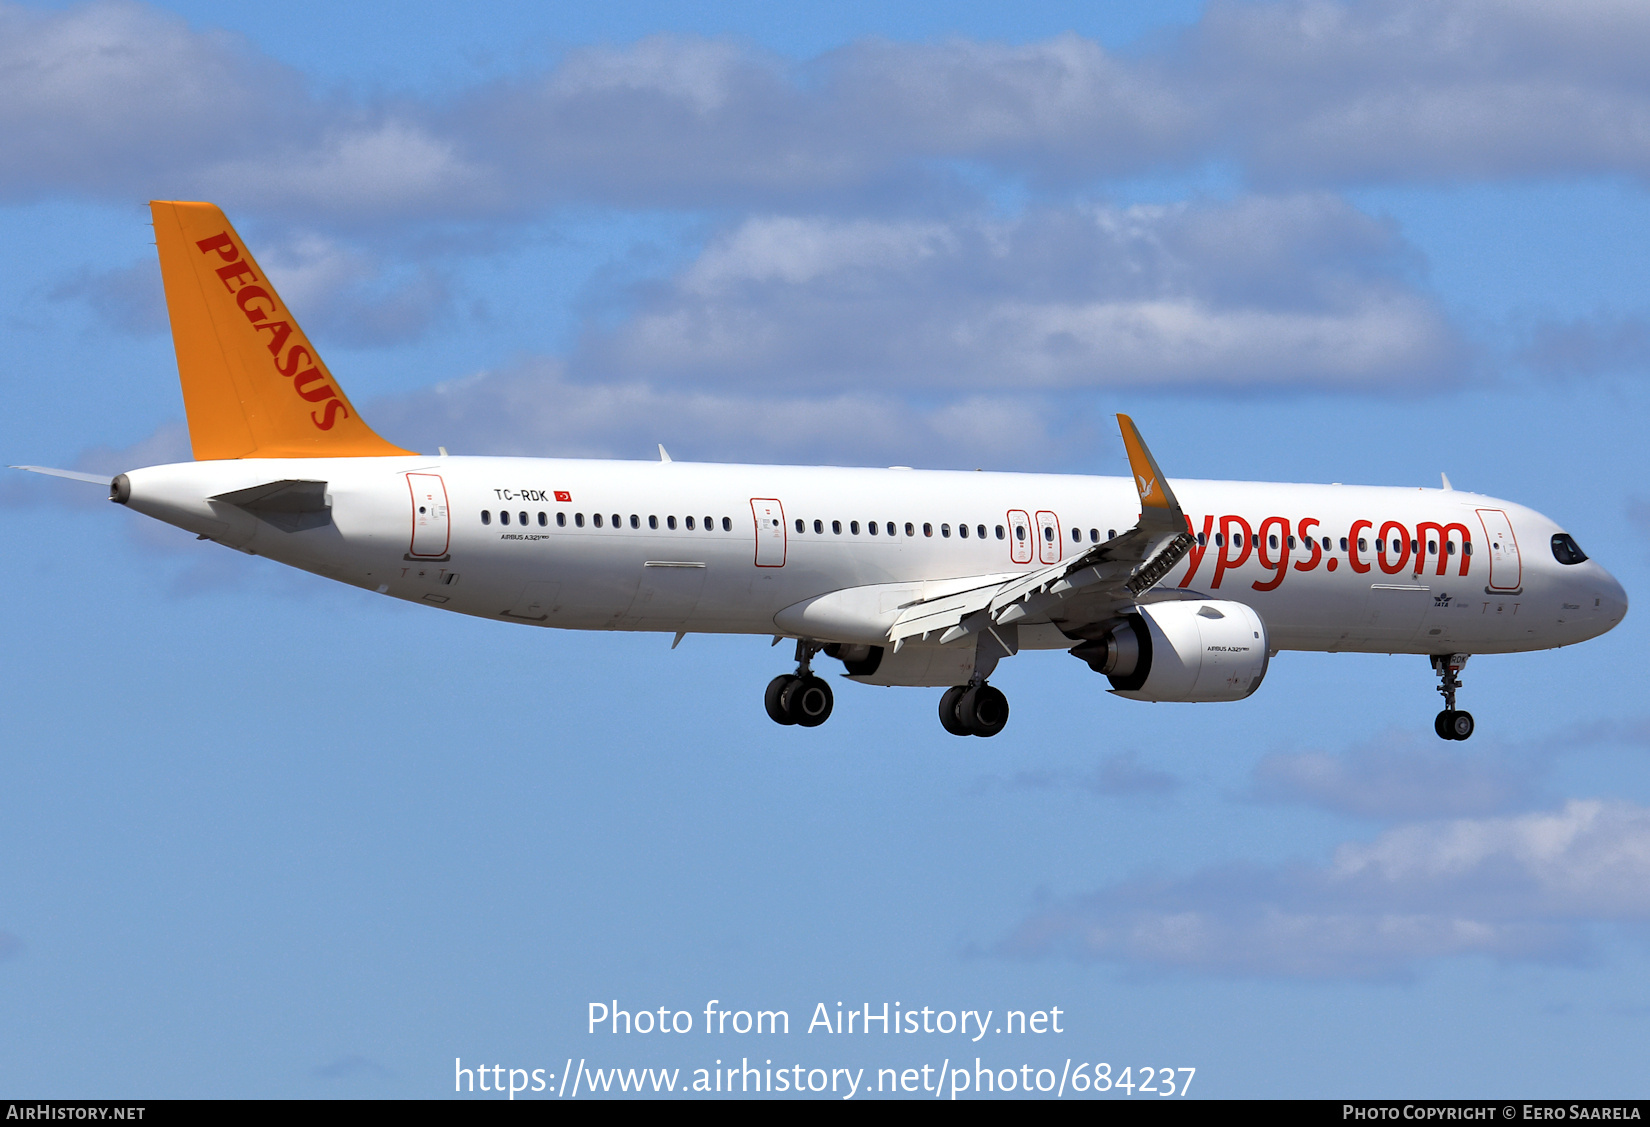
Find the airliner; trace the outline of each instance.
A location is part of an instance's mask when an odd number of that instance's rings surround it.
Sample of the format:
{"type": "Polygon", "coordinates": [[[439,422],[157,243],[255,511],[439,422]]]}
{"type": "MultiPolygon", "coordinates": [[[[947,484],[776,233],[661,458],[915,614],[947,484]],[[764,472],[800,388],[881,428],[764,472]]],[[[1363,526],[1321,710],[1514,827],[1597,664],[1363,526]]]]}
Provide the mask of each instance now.
{"type": "Polygon", "coordinates": [[[832,714],[834,694],[815,661],[839,661],[846,679],[872,685],[940,688],[939,721],[947,733],[988,737],[1004,730],[1009,702],[989,680],[1000,661],[1024,650],[1065,650],[1104,678],[1115,696],[1143,702],[1235,702],[1257,691],[1273,656],[1285,650],[1425,655],[1444,698],[1434,729],[1441,739],[1467,740],[1475,721],[1456,701],[1467,656],[1554,648],[1589,640],[1620,623],[1628,607],[1624,588],[1549,517],[1514,503],[1451,488],[1407,488],[1166,479],[1130,417],[1117,416],[1132,477],[685,463],[660,448],[657,462],[423,455],[394,446],[368,427],[222,211],[211,203],[153,201],[151,208],[194,461],[131,469],[113,478],[32,465],[18,468],[99,483],[114,502],[213,542],[394,598],[522,626],[672,633],[734,633],[794,641],[794,665],[766,686],[765,708],[776,724],[818,727],[832,714]]]}

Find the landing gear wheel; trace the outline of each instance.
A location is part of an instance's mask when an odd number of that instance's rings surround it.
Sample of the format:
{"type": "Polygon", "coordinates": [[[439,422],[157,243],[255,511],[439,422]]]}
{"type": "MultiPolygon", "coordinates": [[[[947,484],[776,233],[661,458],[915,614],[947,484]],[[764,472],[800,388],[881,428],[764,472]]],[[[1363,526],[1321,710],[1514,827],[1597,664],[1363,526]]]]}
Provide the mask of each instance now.
{"type": "Polygon", "coordinates": [[[1450,738],[1457,740],[1465,740],[1471,737],[1475,727],[1472,715],[1465,711],[1455,711],[1449,723],[1450,738]]]}
{"type": "Polygon", "coordinates": [[[796,723],[784,706],[783,697],[792,684],[801,679],[792,674],[783,674],[770,681],[765,693],[765,705],[767,713],[774,722],[783,725],[791,725],[796,723]]]}
{"type": "Polygon", "coordinates": [[[828,683],[817,677],[816,676],[792,677],[791,682],[781,693],[780,705],[790,722],[802,727],[814,727],[824,723],[831,713],[833,706],[833,695],[828,683]]]}
{"type": "Polygon", "coordinates": [[[1435,732],[1440,739],[1449,740],[1453,738],[1450,732],[1450,723],[1453,718],[1452,711],[1444,710],[1438,713],[1435,719],[1435,732]]]}
{"type": "Polygon", "coordinates": [[[965,721],[971,734],[981,737],[991,737],[1001,732],[1006,725],[1009,714],[1009,707],[1005,695],[998,689],[983,683],[966,692],[960,701],[957,710],[959,717],[965,721]]]}
{"type": "Polygon", "coordinates": [[[962,698],[969,690],[969,686],[963,685],[947,689],[940,699],[938,711],[940,722],[945,731],[955,736],[967,736],[971,734],[969,727],[964,724],[959,715],[958,705],[962,698]]]}

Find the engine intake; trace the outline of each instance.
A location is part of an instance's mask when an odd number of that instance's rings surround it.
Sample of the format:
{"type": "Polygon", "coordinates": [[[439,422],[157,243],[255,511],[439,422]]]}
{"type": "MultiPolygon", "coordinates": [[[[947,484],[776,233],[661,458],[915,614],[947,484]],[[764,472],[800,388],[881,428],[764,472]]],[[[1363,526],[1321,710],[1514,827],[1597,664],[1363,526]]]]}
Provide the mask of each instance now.
{"type": "Polygon", "coordinates": [[[1143,606],[1096,639],[1081,644],[1069,651],[1109,678],[1114,694],[1143,701],[1217,702],[1245,699],[1260,685],[1269,663],[1269,643],[1264,623],[1252,608],[1238,602],[1211,600],[1156,603],[1143,606]]]}

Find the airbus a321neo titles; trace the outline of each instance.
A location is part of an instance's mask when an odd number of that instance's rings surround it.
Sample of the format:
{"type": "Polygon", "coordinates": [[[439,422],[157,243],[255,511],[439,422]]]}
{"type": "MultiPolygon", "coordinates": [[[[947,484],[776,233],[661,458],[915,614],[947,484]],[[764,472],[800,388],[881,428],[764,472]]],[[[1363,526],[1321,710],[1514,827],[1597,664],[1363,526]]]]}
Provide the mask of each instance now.
{"type": "Polygon", "coordinates": [[[768,684],[765,708],[776,723],[814,727],[831,715],[834,693],[812,664],[822,653],[862,684],[940,687],[939,722],[953,735],[995,736],[1008,722],[1008,701],[988,680],[1000,661],[1025,649],[1064,649],[1106,678],[1114,695],[1138,701],[1221,702],[1249,697],[1280,650],[1404,653],[1428,656],[1444,699],[1434,727],[1442,739],[1468,739],[1475,721],[1455,700],[1467,655],[1527,651],[1576,644],[1613,628],[1627,612],[1624,588],[1549,517],[1513,503],[1445,487],[1426,489],[1166,479],[1129,417],[1117,416],[1133,477],[683,463],[616,461],[422,455],[393,446],[367,426],[221,210],[205,202],[153,202],[151,210],[195,461],[133,469],[112,478],[39,467],[20,467],[105,484],[113,501],[221,544],[365,589],[444,610],[543,628],[755,634],[794,639],[796,667],[768,684]]]}

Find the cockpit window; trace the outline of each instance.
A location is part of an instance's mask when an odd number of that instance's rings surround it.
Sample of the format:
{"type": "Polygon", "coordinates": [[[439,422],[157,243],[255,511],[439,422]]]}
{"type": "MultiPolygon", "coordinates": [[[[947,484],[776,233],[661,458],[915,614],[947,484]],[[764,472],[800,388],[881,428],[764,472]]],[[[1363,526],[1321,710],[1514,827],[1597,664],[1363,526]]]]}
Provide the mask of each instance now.
{"type": "Polygon", "coordinates": [[[1562,564],[1571,565],[1580,563],[1588,559],[1587,555],[1582,551],[1570,535],[1566,533],[1557,533],[1551,537],[1551,549],[1556,560],[1562,564]]]}

